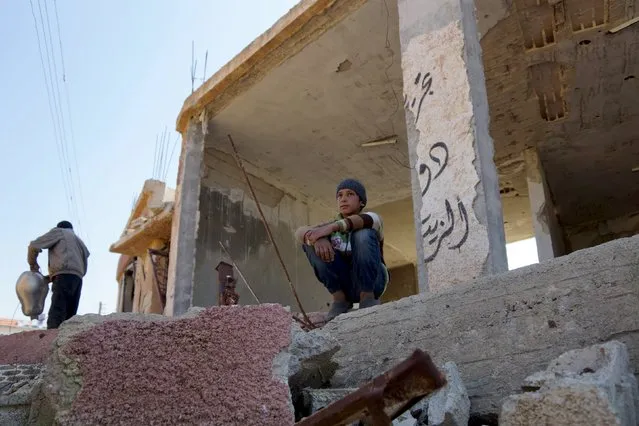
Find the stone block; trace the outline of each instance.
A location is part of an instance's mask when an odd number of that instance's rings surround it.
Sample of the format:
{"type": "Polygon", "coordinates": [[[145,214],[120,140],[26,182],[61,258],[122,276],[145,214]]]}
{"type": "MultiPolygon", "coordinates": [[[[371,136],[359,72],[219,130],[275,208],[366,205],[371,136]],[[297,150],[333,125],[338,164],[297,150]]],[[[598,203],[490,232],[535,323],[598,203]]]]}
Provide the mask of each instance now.
{"type": "Polygon", "coordinates": [[[25,365],[16,364],[12,365],[2,365],[0,369],[0,425],[24,425],[28,424],[30,408],[34,395],[40,383],[40,377],[41,365],[25,365]]]}
{"type": "Polygon", "coordinates": [[[569,425],[577,424],[586,425],[612,424],[623,426],[636,425],[639,406],[637,382],[629,363],[629,356],[625,344],[615,341],[566,352],[551,362],[546,370],[532,375],[525,379],[523,389],[531,392],[512,396],[504,402],[499,423],[506,426],[513,425],[534,425],[538,424],[569,425]]]}
{"type": "Polygon", "coordinates": [[[304,387],[320,387],[329,381],[337,368],[337,364],[332,361],[332,357],[339,349],[339,343],[326,330],[316,329],[308,332],[304,331],[297,323],[293,323],[292,330],[292,342],[290,348],[291,360],[290,358],[289,385],[291,388],[300,390],[304,387]]]}
{"type": "Polygon", "coordinates": [[[287,383],[292,320],[290,313],[280,306],[267,304],[256,306],[214,307],[188,316],[171,318],[155,315],[118,314],[100,317],[95,315],[77,316],[62,325],[46,372],[37,411],[32,413],[30,422],[40,425],[58,424],[62,425],[161,424],[293,425],[294,420],[287,383]],[[285,360],[277,376],[277,364],[285,360]]]}
{"type": "Polygon", "coordinates": [[[442,369],[445,373],[447,380],[447,385],[430,396],[427,401],[428,408],[427,413],[428,426],[467,426],[469,420],[470,402],[466,388],[464,385],[457,367],[454,362],[447,362],[442,369]]]}
{"type": "Polygon", "coordinates": [[[14,426],[27,425],[29,417],[30,407],[29,405],[14,405],[4,406],[0,404],[0,425],[10,425],[14,426]]]}
{"type": "Polygon", "coordinates": [[[605,392],[593,385],[576,383],[568,386],[558,386],[550,388],[542,392],[536,392],[519,395],[508,398],[504,403],[500,417],[499,424],[505,426],[521,426],[546,424],[555,426],[590,425],[620,425],[613,411],[605,392]]]}
{"type": "Polygon", "coordinates": [[[424,293],[381,305],[373,310],[354,311],[337,317],[323,328],[340,342],[340,349],[333,358],[339,367],[331,381],[333,387],[358,387],[397,364],[418,348],[428,352],[438,366],[452,360],[458,365],[471,401],[471,417],[494,418],[499,414],[503,399],[520,390],[523,380],[533,372],[545,369],[550,361],[569,350],[617,338],[627,345],[632,368],[639,372],[639,311],[636,306],[639,295],[639,236],[617,240],[539,264],[488,277],[483,277],[440,293],[424,293]]]}

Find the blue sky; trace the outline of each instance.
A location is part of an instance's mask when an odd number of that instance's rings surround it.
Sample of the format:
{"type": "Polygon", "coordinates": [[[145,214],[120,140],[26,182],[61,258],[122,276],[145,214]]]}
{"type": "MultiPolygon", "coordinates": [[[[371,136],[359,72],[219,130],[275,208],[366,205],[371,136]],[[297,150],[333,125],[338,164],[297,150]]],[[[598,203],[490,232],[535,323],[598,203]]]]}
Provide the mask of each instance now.
{"type": "MultiPolygon", "coordinates": [[[[79,313],[97,312],[100,301],[105,304],[104,312],[114,311],[117,289],[114,277],[117,255],[108,252],[108,247],[117,240],[129,215],[133,197],[152,174],[156,135],[168,127],[174,140],[175,119],[185,99],[190,93],[191,42],[195,40],[198,76],[202,75],[204,53],[208,49],[207,77],[224,64],[294,5],[296,0],[247,0],[240,2],[209,0],[168,1],[164,0],[111,0],[107,1],[57,0],[74,143],[71,139],[70,124],[67,120],[67,150],[75,150],[78,168],[71,156],[71,174],[81,180],[75,191],[81,224],[79,231],[92,253],[88,274],[85,278],[79,313]]],[[[0,317],[12,317],[18,303],[15,293],[15,279],[27,268],[26,257],[28,243],[63,219],[74,219],[65,194],[30,3],[26,0],[0,1],[0,139],[4,153],[0,170],[3,233],[0,248],[0,269],[4,278],[0,281],[0,317]]],[[[58,49],[53,0],[46,0],[50,18],[54,49],[58,49]]],[[[167,183],[174,188],[179,147],[168,169],[167,183]]],[[[536,261],[529,246],[522,248],[528,255],[515,260],[515,266],[536,261]]],[[[58,57],[58,86],[63,90],[61,63],[58,57]]],[[[44,11],[44,0],[32,0],[39,19],[38,2],[44,11]]],[[[44,252],[38,261],[44,269],[47,263],[44,252]]],[[[18,308],[16,319],[26,320],[18,308]]],[[[66,105],[62,96],[62,108],[66,115],[66,105]]]]}
{"type": "MultiPolygon", "coordinates": [[[[111,0],[107,1],[57,0],[57,4],[78,167],[71,161],[71,174],[81,177],[84,213],[80,205],[81,233],[92,253],[79,309],[80,313],[97,312],[100,300],[104,303],[106,312],[114,311],[117,289],[114,278],[117,256],[108,251],[109,245],[117,240],[129,215],[133,197],[152,174],[156,135],[168,127],[175,139],[175,120],[185,99],[190,93],[191,42],[195,41],[198,75],[202,76],[204,53],[208,49],[207,77],[219,68],[291,8],[296,0],[247,0],[240,2],[209,0],[168,1],[164,0],[111,0]]],[[[26,257],[28,242],[52,228],[59,220],[71,218],[64,189],[30,4],[28,0],[0,0],[0,139],[4,153],[0,170],[3,232],[0,247],[0,317],[11,317],[19,303],[15,295],[15,279],[27,268],[26,257]]],[[[47,0],[54,46],[58,50],[53,0],[47,0]]],[[[167,181],[174,188],[179,147],[168,170],[167,181]]],[[[61,65],[58,61],[59,85],[63,91],[61,65]]],[[[46,268],[46,252],[39,259],[40,266],[46,268]]],[[[32,1],[39,20],[38,0],[32,1]]],[[[18,308],[16,319],[25,319],[18,308]]],[[[62,110],[67,112],[63,97],[62,110]]],[[[44,13],[44,0],[39,0],[44,13]]]]}

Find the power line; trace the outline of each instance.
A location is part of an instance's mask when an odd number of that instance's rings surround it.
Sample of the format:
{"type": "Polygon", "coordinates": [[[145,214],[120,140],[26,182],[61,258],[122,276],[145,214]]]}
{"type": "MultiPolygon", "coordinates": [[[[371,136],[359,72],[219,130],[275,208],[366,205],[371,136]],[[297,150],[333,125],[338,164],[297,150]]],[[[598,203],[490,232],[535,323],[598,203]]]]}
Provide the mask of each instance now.
{"type": "Polygon", "coordinates": [[[40,38],[40,35],[32,0],[28,0],[30,1],[31,10],[34,22],[34,27],[36,34],[38,47],[47,95],[48,104],[51,117],[58,156],[60,160],[59,166],[61,174],[68,209],[71,211],[66,178],[62,164],[62,158],[57,125],[54,112],[54,107],[51,101],[51,95],[49,85],[49,80],[46,71],[40,38]]]}
{"type": "Polygon", "coordinates": [[[71,111],[70,100],[64,60],[63,45],[56,0],[53,0],[54,6],[55,21],[57,33],[63,85],[60,90],[58,69],[50,16],[48,10],[47,0],[44,0],[44,15],[41,0],[38,0],[38,9],[42,31],[42,39],[41,43],[39,25],[32,0],[29,0],[34,23],[45,84],[50,113],[53,124],[54,134],[65,195],[70,216],[77,222],[78,233],[84,236],[90,245],[88,235],[84,230],[81,217],[86,215],[83,198],[81,180],[79,176],[79,169],[71,111]],[[69,122],[69,130],[71,134],[71,147],[69,148],[65,118],[65,112],[62,105],[61,92],[64,92],[66,107],[66,115],[69,122]],[[75,174],[71,162],[72,156],[75,164],[75,174]],[[82,215],[80,214],[78,206],[78,199],[82,210],[82,215]],[[42,41],[44,45],[45,55],[42,51],[42,41]]]}
{"type": "MultiPolygon", "coordinates": [[[[53,69],[54,73],[52,77],[55,83],[54,90],[54,98],[58,105],[59,122],[62,129],[62,140],[61,138],[66,169],[68,173],[71,190],[70,192],[71,200],[71,204],[75,214],[78,224],[78,232],[82,233],[83,229],[78,209],[77,200],[75,190],[75,181],[69,158],[70,158],[68,146],[66,127],[60,92],[58,72],[55,51],[53,44],[53,36],[51,30],[50,20],[47,3],[47,0],[44,0],[44,6],[46,21],[45,46],[51,49],[51,54],[50,58],[53,65],[53,69]],[[48,35],[48,46],[46,35],[48,35]]],[[[42,24],[44,30],[44,20],[42,24]]],[[[42,14],[40,5],[40,14],[42,14]]]]}
{"type": "MultiPolygon", "coordinates": [[[[68,87],[68,83],[66,77],[66,69],[64,59],[64,52],[57,7],[57,0],[53,0],[56,24],[57,32],[59,43],[60,55],[62,70],[62,77],[68,116],[71,138],[73,157],[76,170],[76,176],[78,180],[78,185],[80,206],[86,223],[87,216],[84,204],[84,200],[82,186],[81,182],[82,182],[79,164],[77,158],[77,152],[75,140],[75,134],[74,130],[70,104],[70,99],[68,87]]],[[[88,232],[85,231],[85,236],[87,239],[87,243],[90,243],[88,232]]]]}
{"type": "Polygon", "coordinates": [[[53,73],[48,40],[45,28],[44,19],[40,0],[38,0],[38,6],[42,30],[42,34],[45,47],[45,54],[48,73],[45,70],[45,78],[48,78],[48,83],[50,88],[51,104],[53,106],[54,126],[57,126],[58,136],[59,155],[64,176],[67,187],[67,196],[69,200],[69,212],[72,216],[74,212],[73,205],[73,189],[72,182],[68,176],[66,168],[67,160],[64,147],[65,131],[61,118],[61,112],[58,106],[58,98],[56,90],[56,82],[53,73]]]}

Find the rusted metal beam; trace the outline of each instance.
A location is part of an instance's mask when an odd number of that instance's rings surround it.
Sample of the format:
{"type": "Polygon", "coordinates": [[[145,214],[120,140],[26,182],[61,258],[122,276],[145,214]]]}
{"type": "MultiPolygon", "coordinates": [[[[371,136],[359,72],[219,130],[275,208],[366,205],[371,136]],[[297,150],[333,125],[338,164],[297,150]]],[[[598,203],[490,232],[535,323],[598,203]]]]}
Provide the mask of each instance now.
{"type": "Polygon", "coordinates": [[[410,357],[391,369],[342,399],[297,422],[295,426],[347,426],[359,420],[363,420],[365,424],[375,426],[390,426],[392,421],[425,397],[446,384],[446,378],[436,367],[427,353],[417,349],[410,357]]]}

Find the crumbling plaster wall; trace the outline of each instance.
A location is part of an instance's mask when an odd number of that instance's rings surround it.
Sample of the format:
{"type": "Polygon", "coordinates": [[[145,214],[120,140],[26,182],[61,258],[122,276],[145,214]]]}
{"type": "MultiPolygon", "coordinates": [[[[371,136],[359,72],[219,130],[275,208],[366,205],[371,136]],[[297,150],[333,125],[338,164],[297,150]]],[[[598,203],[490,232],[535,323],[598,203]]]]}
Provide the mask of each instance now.
{"type": "MultiPolygon", "coordinates": [[[[235,262],[262,303],[267,302],[280,303],[298,311],[295,300],[279,261],[261,219],[257,208],[239,170],[230,155],[208,148],[205,152],[205,168],[200,194],[200,208],[193,295],[193,306],[209,306],[218,304],[218,281],[215,269],[220,261],[235,262]],[[220,241],[225,245],[232,259],[220,248],[220,241]]],[[[294,231],[300,226],[329,220],[332,216],[330,209],[285,193],[254,176],[249,176],[270,228],[305,310],[312,311],[325,309],[331,297],[317,280],[300,246],[294,239],[294,231]]],[[[257,303],[236,271],[237,289],[241,304],[253,304],[257,303]]]]}
{"type": "Polygon", "coordinates": [[[565,230],[567,243],[570,252],[596,246],[616,239],[630,237],[639,234],[639,211],[615,219],[593,222],[571,227],[566,227],[565,230]]]}

